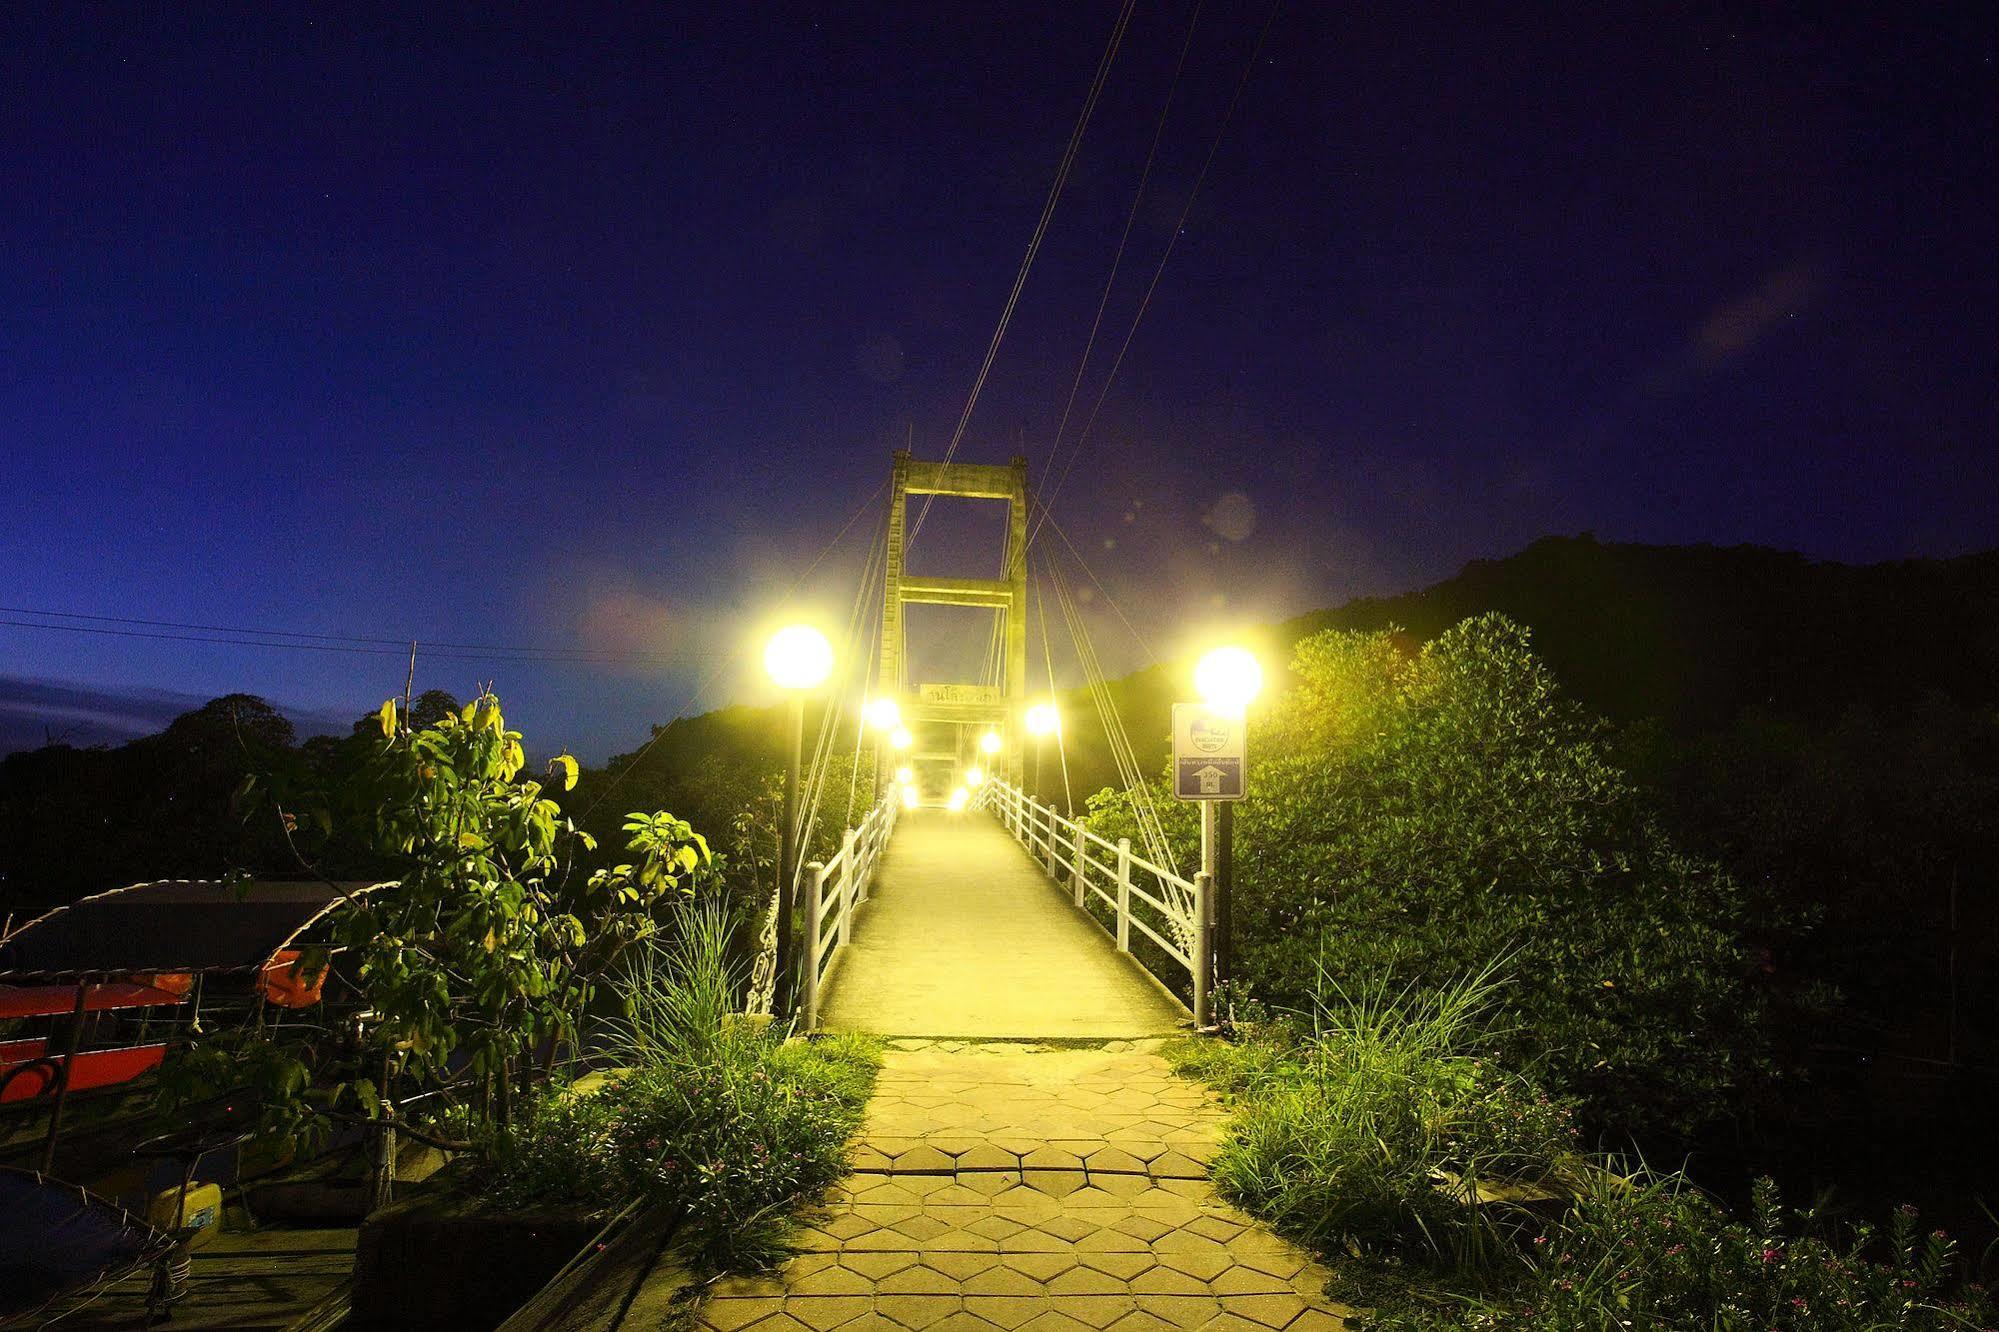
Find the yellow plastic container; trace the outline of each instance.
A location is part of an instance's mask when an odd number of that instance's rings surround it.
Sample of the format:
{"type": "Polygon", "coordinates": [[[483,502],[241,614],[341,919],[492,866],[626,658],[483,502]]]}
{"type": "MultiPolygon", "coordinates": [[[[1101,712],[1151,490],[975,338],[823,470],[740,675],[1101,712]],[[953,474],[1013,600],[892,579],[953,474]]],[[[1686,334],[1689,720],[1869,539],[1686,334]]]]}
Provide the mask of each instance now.
{"type": "Polygon", "coordinates": [[[219,1230],[222,1213],[222,1191],[218,1184],[197,1182],[188,1187],[178,1219],[175,1215],[175,1204],[180,1195],[179,1187],[168,1188],[155,1195],[149,1208],[148,1221],[156,1228],[164,1230],[187,1229],[196,1231],[189,1239],[190,1248],[206,1243],[219,1230]]]}

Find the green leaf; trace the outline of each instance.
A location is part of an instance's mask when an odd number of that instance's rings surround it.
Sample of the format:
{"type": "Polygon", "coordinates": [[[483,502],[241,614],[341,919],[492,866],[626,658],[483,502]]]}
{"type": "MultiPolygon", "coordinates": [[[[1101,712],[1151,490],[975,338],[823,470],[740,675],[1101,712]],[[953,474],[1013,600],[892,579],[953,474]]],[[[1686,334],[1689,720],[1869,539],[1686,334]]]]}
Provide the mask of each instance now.
{"type": "Polygon", "coordinates": [[[397,710],[395,702],[392,698],[383,704],[379,714],[382,733],[385,738],[393,738],[396,730],[397,718],[397,710]]]}
{"type": "Polygon", "coordinates": [[[579,766],[577,761],[572,755],[562,754],[551,760],[550,767],[551,773],[560,772],[563,782],[563,791],[573,790],[577,783],[579,774],[579,766]]]}

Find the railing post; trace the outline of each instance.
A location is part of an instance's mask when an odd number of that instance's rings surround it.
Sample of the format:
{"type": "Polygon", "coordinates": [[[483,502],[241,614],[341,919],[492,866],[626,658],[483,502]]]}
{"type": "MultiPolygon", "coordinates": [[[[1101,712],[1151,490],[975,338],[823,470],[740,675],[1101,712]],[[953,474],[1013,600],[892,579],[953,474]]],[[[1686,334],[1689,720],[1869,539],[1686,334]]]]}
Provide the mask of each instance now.
{"type": "Polygon", "coordinates": [[[856,902],[864,902],[868,900],[871,887],[873,868],[878,856],[882,826],[881,812],[878,807],[864,822],[860,831],[860,843],[865,855],[865,868],[856,887],[856,902]]]}
{"type": "Polygon", "coordinates": [[[1075,825],[1072,847],[1071,868],[1072,887],[1074,902],[1079,909],[1084,907],[1086,894],[1086,833],[1083,825],[1079,820],[1075,825]]]}
{"type": "Polygon", "coordinates": [[[1130,898],[1131,876],[1131,843],[1129,837],[1121,837],[1118,842],[1116,947],[1121,952],[1130,953],[1130,898]]]}
{"type": "Polygon", "coordinates": [[[1203,1030],[1211,1026],[1210,997],[1212,966],[1212,918],[1213,876],[1205,871],[1197,874],[1195,881],[1195,921],[1192,976],[1193,988],[1193,1017],[1196,1030],[1203,1030]]]}
{"type": "Polygon", "coordinates": [[[1056,817],[1051,805],[1044,812],[1045,837],[1044,841],[1045,871],[1051,881],[1058,881],[1056,877],[1056,854],[1057,832],[1056,817]]]}
{"type": "Polygon", "coordinates": [[[826,870],[822,862],[814,861],[806,865],[808,889],[805,904],[805,947],[802,951],[805,966],[801,992],[804,1030],[811,1031],[817,1028],[818,1013],[822,910],[826,870]]]}
{"type": "Polygon", "coordinates": [[[842,904],[838,927],[838,946],[843,947],[849,942],[855,900],[857,877],[861,870],[856,859],[856,831],[849,827],[843,834],[842,904]]]}

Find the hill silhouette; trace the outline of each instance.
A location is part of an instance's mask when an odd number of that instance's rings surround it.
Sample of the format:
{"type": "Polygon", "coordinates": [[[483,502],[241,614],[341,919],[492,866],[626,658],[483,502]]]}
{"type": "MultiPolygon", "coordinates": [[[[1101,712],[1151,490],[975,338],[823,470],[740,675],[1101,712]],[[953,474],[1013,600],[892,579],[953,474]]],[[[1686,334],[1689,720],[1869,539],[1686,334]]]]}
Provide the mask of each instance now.
{"type": "MultiPolygon", "coordinates": [[[[1496,610],[1530,627],[1537,652],[1577,700],[1616,723],[1654,722],[1681,741],[1726,727],[1747,707],[1770,710],[1810,724],[1825,724],[1854,707],[1894,710],[1934,696],[1974,709],[1999,703],[1999,550],[1947,559],[1848,565],[1760,547],[1673,546],[1607,543],[1586,535],[1545,538],[1506,558],[1474,561],[1448,580],[1399,596],[1359,599],[1270,626],[1261,639],[1267,665],[1282,665],[1298,640],[1325,629],[1368,630],[1399,628],[1420,643],[1470,615],[1496,610]]],[[[1111,681],[1110,695],[1149,774],[1163,759],[1171,703],[1192,698],[1190,662],[1168,662],[1111,681]]],[[[1077,795],[1117,781],[1088,692],[1074,689],[1063,700],[1072,783],[1077,795]]]]}

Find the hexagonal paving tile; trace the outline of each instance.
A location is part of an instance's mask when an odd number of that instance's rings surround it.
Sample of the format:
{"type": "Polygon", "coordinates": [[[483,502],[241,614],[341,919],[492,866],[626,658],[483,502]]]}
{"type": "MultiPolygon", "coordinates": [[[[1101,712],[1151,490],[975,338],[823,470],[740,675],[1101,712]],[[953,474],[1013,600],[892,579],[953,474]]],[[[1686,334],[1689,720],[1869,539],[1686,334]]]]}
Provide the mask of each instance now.
{"type": "Polygon", "coordinates": [[[1217,1332],[1341,1329],[1343,1309],[1324,1300],[1325,1273],[1303,1253],[1216,1198],[1204,1167],[1219,1141],[1220,1111],[1205,1090],[1176,1078],[1153,1050],[1078,1050],[1025,1044],[893,1041],[861,1136],[848,1155],[857,1172],[832,1190],[797,1235],[801,1252],[776,1277],[726,1278],[698,1317],[712,1332],[815,1332],[876,1327],[925,1332],[1076,1332],[1140,1332],[1205,1327],[1217,1332]]]}

